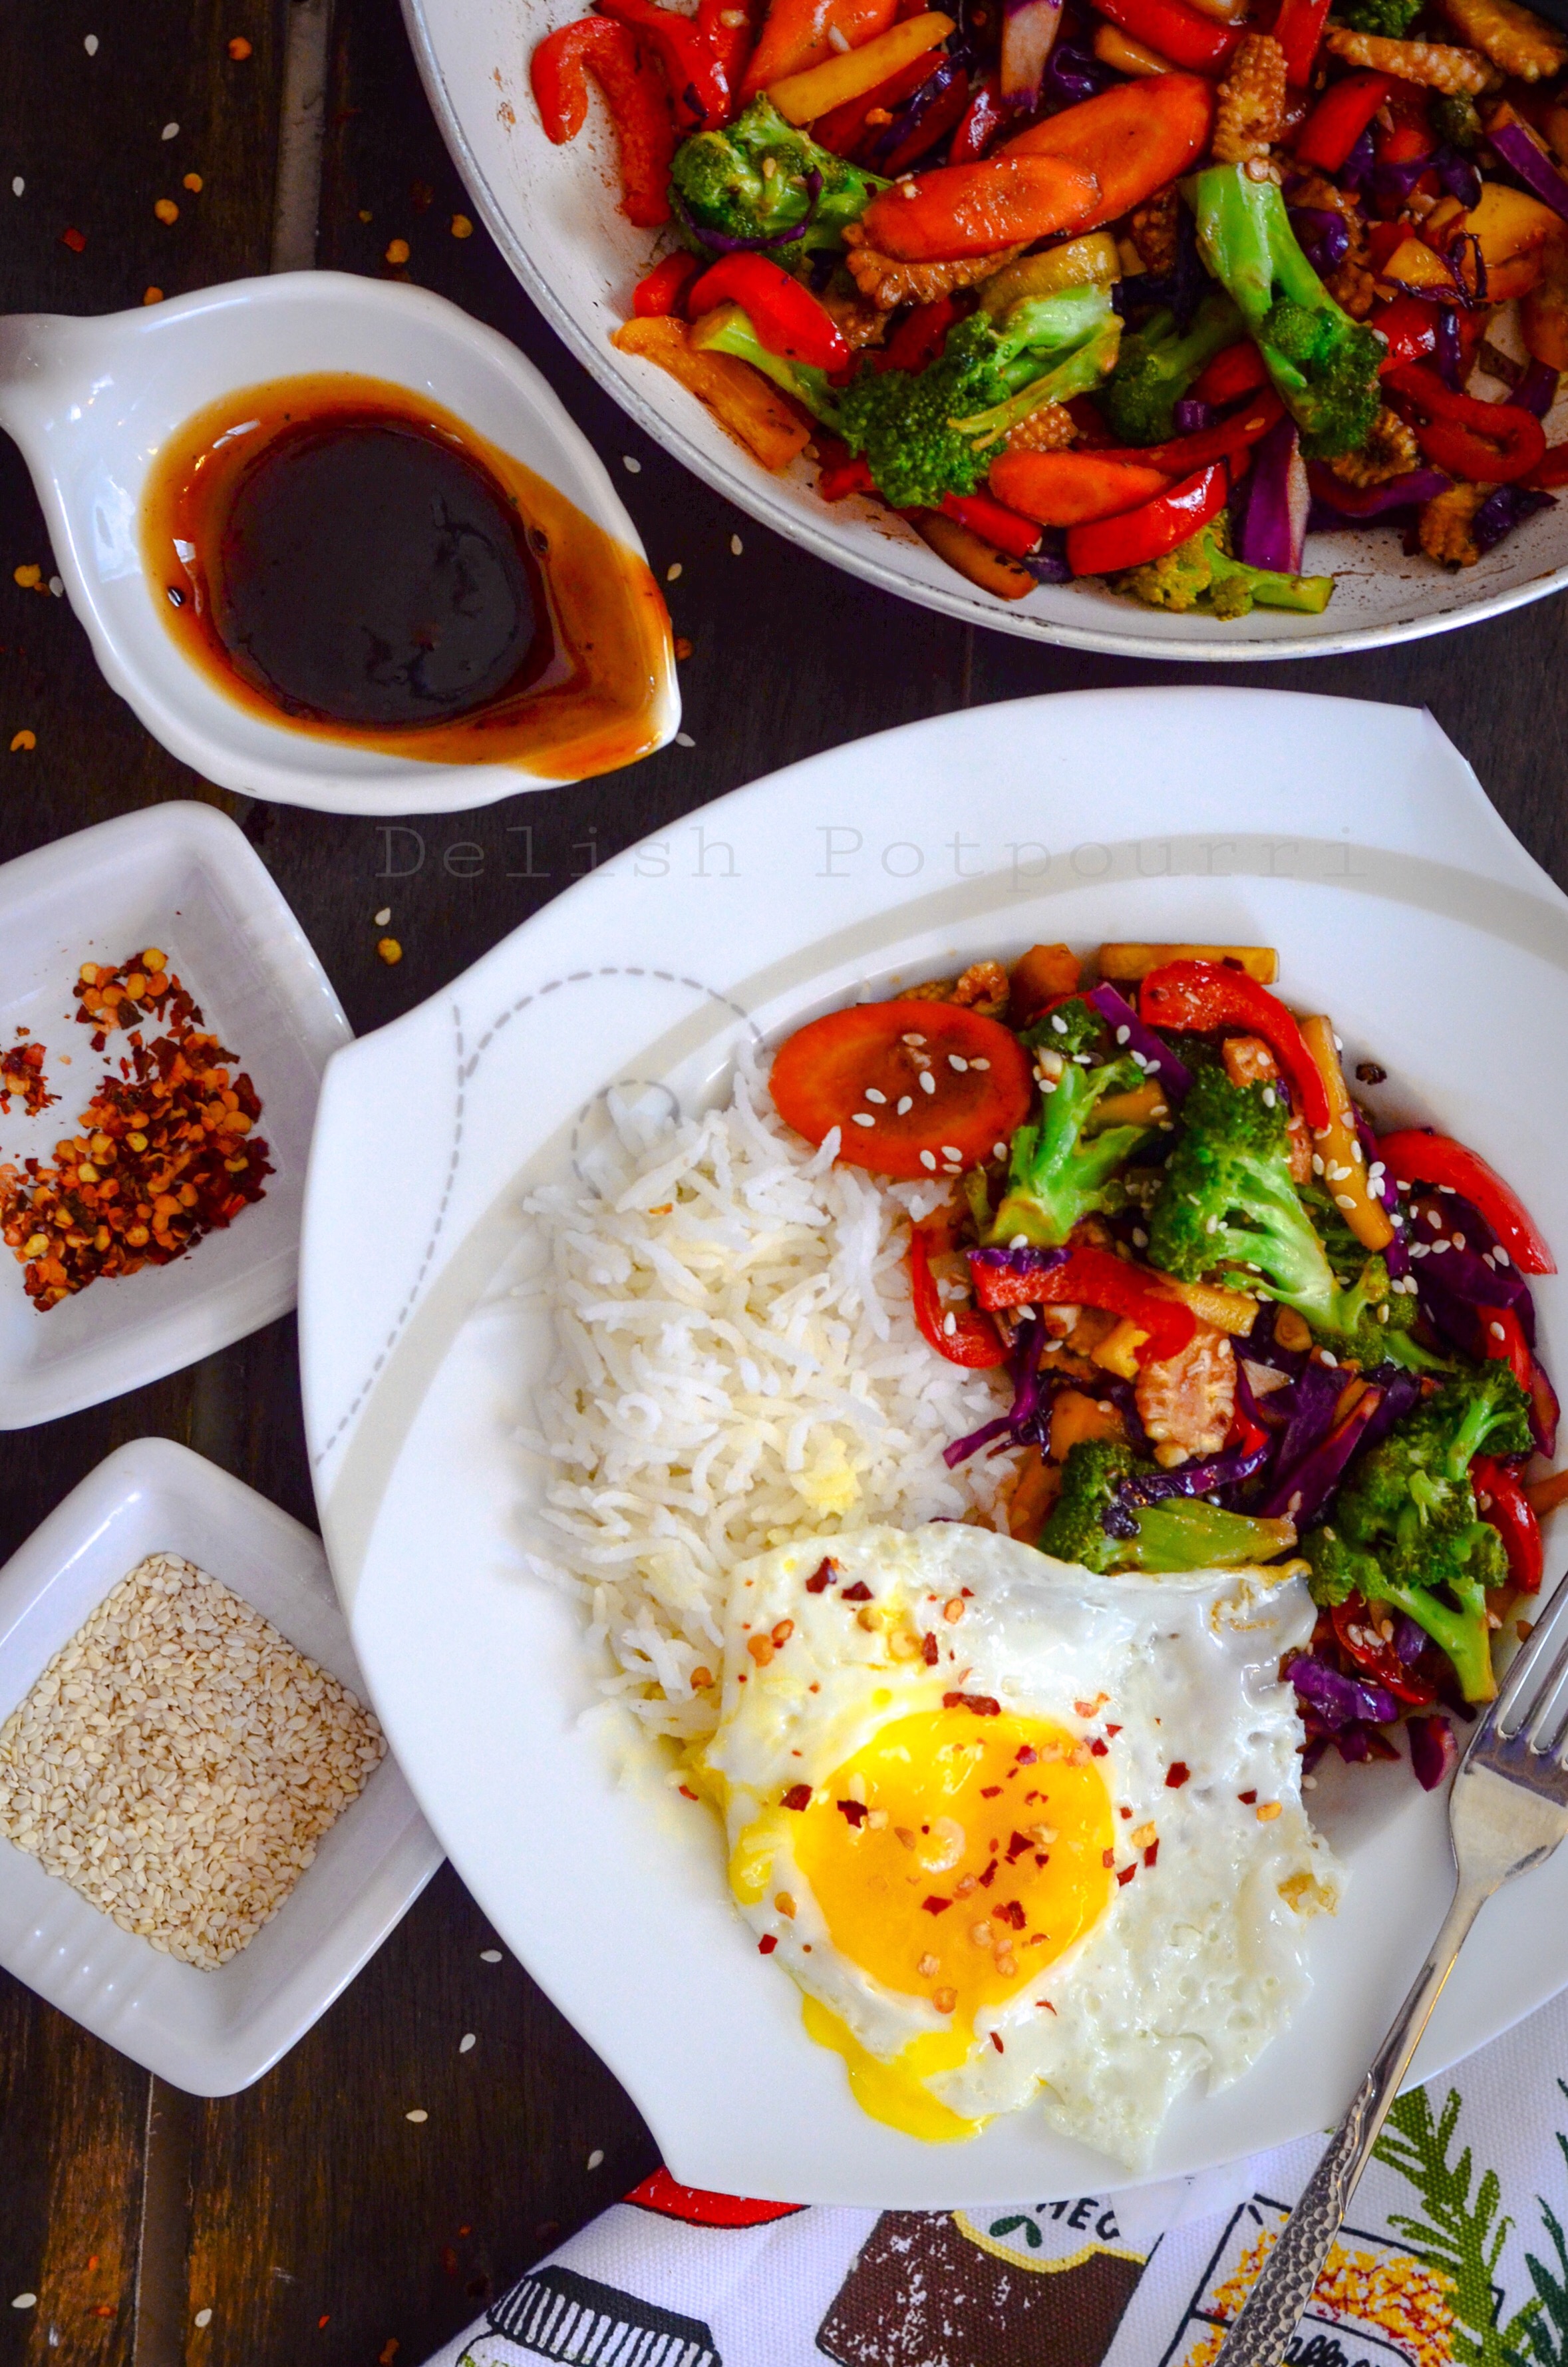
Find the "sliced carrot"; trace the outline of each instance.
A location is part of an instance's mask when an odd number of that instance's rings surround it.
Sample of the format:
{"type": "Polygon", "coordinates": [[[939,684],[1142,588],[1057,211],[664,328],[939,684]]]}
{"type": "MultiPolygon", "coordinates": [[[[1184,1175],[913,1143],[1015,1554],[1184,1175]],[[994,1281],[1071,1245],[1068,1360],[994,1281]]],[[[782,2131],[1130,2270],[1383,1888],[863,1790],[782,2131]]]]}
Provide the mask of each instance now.
{"type": "Polygon", "coordinates": [[[914,508],[900,513],[911,528],[939,558],[976,587],[1008,602],[1026,597],[1037,588],[1037,580],[1021,563],[995,548],[963,524],[939,510],[914,508]]]}
{"type": "Polygon", "coordinates": [[[773,1103],[787,1124],[816,1144],[836,1127],[841,1130],[839,1159],[883,1174],[914,1179],[988,1161],[1027,1116],[1033,1093],[1030,1058],[1010,1030],[963,1005],[901,999],[844,1007],[806,1025],[788,1038],[774,1059],[770,1081],[773,1103]]]}
{"type": "Polygon", "coordinates": [[[1076,225],[1086,230],[1118,218],[1190,169],[1208,149],[1213,127],[1214,86],[1201,76],[1171,73],[1122,85],[1070,108],[1021,133],[994,154],[993,162],[1004,156],[1052,157],[1094,176],[1100,192],[1092,210],[1076,225]]]}
{"type": "Polygon", "coordinates": [[[866,244],[899,261],[912,262],[952,260],[988,253],[1081,226],[1090,213],[1099,219],[1100,187],[1091,174],[1054,158],[1020,154],[1015,146],[977,163],[939,168],[877,195],[862,217],[866,244]]]}
{"type": "Polygon", "coordinates": [[[1066,450],[1055,452],[1004,452],[991,464],[987,484],[998,501],[1046,527],[1066,527],[1117,515],[1139,506],[1167,490],[1172,480],[1162,472],[1139,462],[1122,463],[1108,453],[1066,450]]]}
{"type": "Polygon", "coordinates": [[[778,80],[826,61],[836,52],[835,32],[852,49],[863,45],[895,23],[898,0],[773,0],[741,86],[740,98],[743,104],[778,80]]]}

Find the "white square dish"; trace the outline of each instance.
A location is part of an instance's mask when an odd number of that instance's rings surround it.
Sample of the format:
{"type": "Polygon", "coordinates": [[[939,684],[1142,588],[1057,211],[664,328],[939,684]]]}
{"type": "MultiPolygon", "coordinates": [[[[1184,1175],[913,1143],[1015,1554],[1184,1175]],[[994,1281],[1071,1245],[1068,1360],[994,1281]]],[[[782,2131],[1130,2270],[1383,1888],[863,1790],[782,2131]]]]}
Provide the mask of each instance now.
{"type": "MultiPolygon", "coordinates": [[[[196,2095],[228,2095],[254,2082],[312,2025],[388,1935],[440,1863],[442,1852],[389,1754],[321,1841],[315,1859],[269,1922],[219,1971],[194,1969],[122,1929],[22,1850],[0,1838],[0,1965],[80,2024],[174,2085],[196,2095]]],[[[202,1457],[170,1441],[144,1437],[118,1449],[76,1488],[0,1571],[0,1724],[111,1589],[148,1554],[165,1551],[189,1560],[233,1591],[363,1700],[369,1699],[317,1537],[289,1516],[202,1457]]]]}
{"type": "Polygon", "coordinates": [[[124,1048],[113,1036],[100,1056],[73,1017],[77,968],[87,958],[116,965],[130,952],[156,944],[255,1085],[265,1105],[259,1128],[275,1163],[263,1199],[175,1263],[94,1285],[40,1316],[25,1296],[22,1271],[8,1251],[0,1256],[0,1429],[28,1428],[146,1384],[245,1336],[294,1306],[305,1166],[325,1062],[352,1035],[334,991],[290,909],[236,824],[207,805],[177,801],[118,818],[0,866],[0,1048],[23,1026],[46,1046],[45,1075],[59,1102],[29,1120],[17,1104],[0,1120],[0,1160],[51,1156],[56,1140],[71,1132],[102,1068],[124,1048]]]}

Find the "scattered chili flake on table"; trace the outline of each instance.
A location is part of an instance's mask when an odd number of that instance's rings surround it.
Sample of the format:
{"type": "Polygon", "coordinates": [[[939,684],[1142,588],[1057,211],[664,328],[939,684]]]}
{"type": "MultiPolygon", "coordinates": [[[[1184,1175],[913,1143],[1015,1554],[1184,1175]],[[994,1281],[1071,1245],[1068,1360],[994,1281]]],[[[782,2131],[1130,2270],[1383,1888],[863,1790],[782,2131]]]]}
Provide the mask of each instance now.
{"type": "Polygon", "coordinates": [[[43,1069],[46,1049],[40,1043],[22,1041],[29,1032],[24,1028],[17,1028],[17,1042],[0,1055],[0,1112],[9,1113],[13,1097],[20,1100],[26,1116],[34,1116],[61,1098],[48,1092],[43,1069]]]}
{"type": "Polygon", "coordinates": [[[11,753],[36,750],[37,742],[36,734],[29,729],[23,728],[14,734],[9,744],[11,753]]]}
{"type": "Polygon", "coordinates": [[[61,243],[75,253],[83,252],[86,243],[86,234],[76,227],[68,227],[61,233],[61,243]]]}
{"type": "Polygon", "coordinates": [[[171,225],[179,219],[179,207],[175,201],[167,198],[163,198],[155,201],[153,210],[156,218],[166,225],[171,225]]]}
{"type": "Polygon", "coordinates": [[[253,53],[253,45],[249,40],[243,36],[236,36],[230,40],[227,45],[229,57],[235,62],[242,62],[249,58],[253,53]]]}
{"type": "Polygon", "coordinates": [[[103,1077],[78,1121],[83,1132],[57,1143],[52,1165],[33,1159],[0,1171],[0,1236],[26,1269],[25,1291],[42,1313],[99,1278],[124,1275],[176,1259],[265,1195],[265,1178],[274,1172],[266,1142],[252,1132],[263,1106],[246,1072],[231,1073],[236,1056],[201,1028],[202,1014],[159,949],[150,948],[111,969],[87,962],[79,972],[78,1021],[94,1028],[93,1048],[102,1050],[110,1028],[126,1028],[129,1051],[103,1077]],[[168,1031],[146,1040],[137,1022],[152,1016],[168,1031]]]}

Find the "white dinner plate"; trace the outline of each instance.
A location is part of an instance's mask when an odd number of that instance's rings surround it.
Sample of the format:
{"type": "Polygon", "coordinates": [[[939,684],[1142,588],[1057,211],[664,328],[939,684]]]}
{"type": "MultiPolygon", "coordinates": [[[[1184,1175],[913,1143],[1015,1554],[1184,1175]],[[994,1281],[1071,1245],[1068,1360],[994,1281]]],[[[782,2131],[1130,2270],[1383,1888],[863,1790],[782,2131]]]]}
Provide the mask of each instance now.
{"type": "MultiPolygon", "coordinates": [[[[1259,609],[1241,621],[1156,611],[1090,585],[1042,587],[1016,604],[976,589],[934,556],[905,525],[857,497],[829,506],[815,493],[816,465],[800,459],[784,475],[771,475],[733,442],[698,400],[649,361],[619,354],[608,339],[629,314],[632,289],[656,251],[653,233],[633,228],[616,209],[619,185],[613,136],[595,93],[587,127],[570,145],[548,143],[529,86],[528,58],[544,34],[582,14],[581,0],[402,0],[403,13],[431,104],[474,202],[517,277],[574,354],[647,433],[726,498],[806,549],[879,586],[961,619],[1056,644],[1136,656],[1203,662],[1323,655],[1425,636],[1504,611],[1568,585],[1568,501],[1536,516],[1472,568],[1450,572],[1423,558],[1404,559],[1394,531],[1359,529],[1311,538],[1308,568],[1339,575],[1330,606],[1317,618],[1259,609]]],[[[1568,399],[1547,425],[1553,442],[1568,432],[1568,399]]]]}
{"type": "MultiPolygon", "coordinates": [[[[958,2147],[928,2147],[860,2114],[839,2061],[807,2041],[794,1986],[764,1959],[728,1903],[716,1824],[670,1791],[620,1781],[582,1714],[595,1697],[574,1604],[529,1578],[523,1557],[542,1475],[514,1437],[551,1345],[540,1304],[509,1295],[534,1245],[523,1197],[568,1165],[609,1085],[667,1085],[688,1109],[724,1092],[735,1049],[843,1001],[1049,939],[1266,942],[1280,948],[1284,993],[1335,1016],[1350,1062],[1374,1055],[1391,1073],[1378,1109],[1445,1126],[1480,1147],[1568,1248],[1568,1185],[1558,1115],[1568,1103],[1568,901],[1513,840],[1431,717],[1415,710],[1262,692],[1130,690],[1034,699],[949,716],[834,751],[733,794],[618,857],[555,901],[422,1009],[336,1056],[327,1074],[308,1189],[300,1299],[305,1402],[325,1540],[374,1700],[429,1819],[498,1930],[632,2092],[681,2181],[761,2197],[915,2207],[1107,2190],[1138,2181],[1025,2112],[958,2147]]],[[[1318,1791],[1352,1874],[1343,1913],[1313,1930],[1314,1994],[1292,2029],[1233,2088],[1187,2096],[1170,2117],[1151,2176],[1197,2169],[1337,2121],[1422,1956],[1447,1901],[1445,1813],[1401,1765],[1353,1770],[1318,1791]]],[[[1568,1852],[1490,1905],[1437,2010],[1417,2069],[1426,2077],[1509,2024],[1567,1982],[1568,1852]]],[[[1564,1373],[1563,1283],[1538,1285],[1546,1357],[1564,1373]]]]}

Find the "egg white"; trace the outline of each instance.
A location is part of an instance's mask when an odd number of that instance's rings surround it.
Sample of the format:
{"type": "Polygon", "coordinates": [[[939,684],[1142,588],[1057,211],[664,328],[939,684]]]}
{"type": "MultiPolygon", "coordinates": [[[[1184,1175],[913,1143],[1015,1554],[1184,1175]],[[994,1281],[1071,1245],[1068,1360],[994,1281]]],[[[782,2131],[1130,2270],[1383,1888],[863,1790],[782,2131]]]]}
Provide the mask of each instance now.
{"type": "MultiPolygon", "coordinates": [[[[954,1693],[996,1700],[1003,1711],[1051,1721],[1089,1746],[1111,1796],[1118,1877],[1098,1919],[1068,1949],[998,2006],[978,2010],[965,2059],[922,2078],[922,2088],[967,2124],[1038,2101],[1053,2125],[1135,2168],[1145,2166],[1170,2102],[1201,2070],[1214,2089],[1239,2078],[1286,2024],[1310,1987],[1304,1949],[1311,1915],[1337,1906],[1343,1874],[1302,1808],[1296,1697],[1277,1674],[1281,1653],[1308,1642],[1315,1614],[1302,1578],[1262,1569],[1161,1576],[1097,1576],[982,1528],[937,1523],[910,1532],[880,1527],[780,1548],[737,1571],[728,1611],[721,1724],[705,1756],[707,1778],[723,1805],[739,1911],[785,1969],[880,2064],[953,2026],[923,1997],[891,1988],[840,1952],[793,1852],[786,1792],[826,1781],[891,1720],[938,1708],[954,1693]],[[1158,1839],[1153,1863],[1130,1838],[1152,1826],[1158,1839]],[[828,1554],[835,1574],[812,1591],[828,1554]]],[[[919,1846],[941,1858],[940,1835],[919,1846]]]]}

